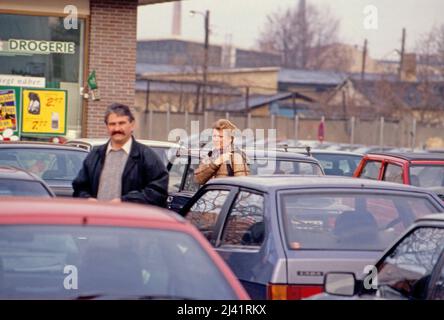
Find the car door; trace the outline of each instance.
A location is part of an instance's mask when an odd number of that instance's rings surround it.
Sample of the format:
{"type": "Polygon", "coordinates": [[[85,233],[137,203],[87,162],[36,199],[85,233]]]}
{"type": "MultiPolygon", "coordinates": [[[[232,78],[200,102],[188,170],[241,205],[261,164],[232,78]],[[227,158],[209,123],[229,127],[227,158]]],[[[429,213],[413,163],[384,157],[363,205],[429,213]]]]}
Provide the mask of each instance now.
{"type": "Polygon", "coordinates": [[[421,300],[430,298],[429,285],[432,281],[434,272],[444,249],[444,228],[432,226],[423,226],[414,229],[401,239],[377,264],[377,287],[376,296],[386,299],[400,299],[421,300]]]}
{"type": "Polygon", "coordinates": [[[179,212],[199,189],[200,185],[194,181],[194,170],[198,163],[198,158],[187,155],[181,155],[173,159],[169,166],[169,175],[170,175],[168,191],[169,195],[167,202],[168,209],[179,212]]]}
{"type": "Polygon", "coordinates": [[[253,299],[266,299],[266,286],[271,278],[273,269],[273,265],[268,262],[270,258],[264,245],[267,231],[267,225],[265,217],[265,197],[263,193],[254,190],[244,189],[240,189],[235,198],[226,215],[220,219],[225,220],[221,223],[216,242],[216,250],[230,267],[253,299]]]}
{"type": "Polygon", "coordinates": [[[229,186],[224,186],[212,185],[210,186],[206,186],[199,190],[191,199],[180,211],[179,213],[194,225],[207,239],[213,246],[216,244],[226,213],[230,207],[233,200],[237,192],[238,188],[229,186]]]}
{"type": "Polygon", "coordinates": [[[437,266],[435,276],[431,279],[430,294],[430,299],[433,300],[444,300],[444,250],[441,254],[441,256],[440,261],[437,266]]]}

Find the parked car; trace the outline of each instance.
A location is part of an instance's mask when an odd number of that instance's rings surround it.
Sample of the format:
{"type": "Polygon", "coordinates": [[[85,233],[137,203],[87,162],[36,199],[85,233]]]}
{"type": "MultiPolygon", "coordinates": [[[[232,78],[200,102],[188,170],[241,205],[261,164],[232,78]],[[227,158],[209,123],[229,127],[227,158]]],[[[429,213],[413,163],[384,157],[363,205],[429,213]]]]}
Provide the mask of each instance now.
{"type": "MultiPolygon", "coordinates": [[[[326,175],[345,176],[353,176],[354,173],[363,156],[363,155],[358,153],[345,151],[333,150],[322,150],[317,149],[313,150],[309,150],[309,154],[320,162],[326,175]]],[[[291,152],[308,153],[302,148],[295,148],[289,147],[284,149],[291,152]]]]}
{"type": "Polygon", "coordinates": [[[6,165],[21,168],[32,173],[36,174],[39,178],[43,179],[57,196],[71,197],[73,192],[72,185],[72,180],[76,177],[82,166],[83,161],[86,157],[88,152],[82,149],[71,146],[67,146],[49,143],[27,142],[4,142],[0,144],[0,165],[6,165]]]}
{"type": "MultiPolygon", "coordinates": [[[[281,174],[324,175],[322,168],[319,161],[310,156],[290,152],[272,151],[256,149],[246,149],[245,151],[250,167],[250,175],[281,174]]],[[[168,208],[177,212],[182,208],[184,204],[188,201],[201,186],[194,181],[194,172],[198,167],[201,157],[208,153],[208,150],[187,149],[183,148],[178,150],[170,165],[169,195],[168,202],[168,208]]]]}
{"type": "MultiPolygon", "coordinates": [[[[150,147],[159,155],[166,165],[168,164],[169,160],[179,146],[179,144],[173,142],[152,140],[137,139],[137,141],[150,147]]],[[[70,140],[64,144],[74,146],[87,150],[89,152],[93,147],[97,146],[102,145],[108,142],[108,138],[78,138],[80,139],[70,140]]]]}
{"type": "Polygon", "coordinates": [[[325,293],[311,297],[312,299],[325,300],[349,299],[404,300],[444,300],[444,218],[442,214],[426,216],[417,220],[383,255],[370,271],[357,280],[354,273],[340,272],[333,272],[325,274],[325,293]]]}
{"type": "Polygon", "coordinates": [[[24,170],[18,168],[5,166],[0,166],[0,197],[9,196],[21,196],[44,197],[54,197],[55,195],[43,180],[32,174],[24,170]]]}
{"type": "Polygon", "coordinates": [[[365,155],[361,161],[354,174],[355,177],[395,182],[428,188],[435,191],[438,195],[444,199],[444,156],[439,154],[429,153],[415,153],[377,153],[365,155]]]}
{"type": "Polygon", "coordinates": [[[0,299],[7,299],[221,299],[248,299],[248,296],[232,272],[201,234],[180,216],[163,209],[132,204],[107,204],[76,199],[67,199],[48,201],[37,199],[28,200],[3,198],[0,202],[2,208],[0,215],[0,299]]]}
{"type": "Polygon", "coordinates": [[[374,262],[377,258],[417,217],[436,212],[444,212],[444,203],[432,192],[411,186],[346,177],[310,176],[254,176],[214,179],[204,185],[180,212],[201,231],[231,268],[253,299],[299,299],[321,292],[324,273],[340,270],[361,274],[365,266],[374,262]]]}

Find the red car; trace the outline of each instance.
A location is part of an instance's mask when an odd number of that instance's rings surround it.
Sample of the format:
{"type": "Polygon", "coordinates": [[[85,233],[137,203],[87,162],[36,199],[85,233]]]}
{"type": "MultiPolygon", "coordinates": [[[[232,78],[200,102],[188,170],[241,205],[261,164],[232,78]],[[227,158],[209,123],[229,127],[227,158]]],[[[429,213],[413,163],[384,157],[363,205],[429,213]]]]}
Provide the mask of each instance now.
{"type": "Polygon", "coordinates": [[[106,204],[73,199],[55,200],[12,198],[0,199],[0,299],[210,299],[250,299],[232,272],[197,229],[177,215],[163,209],[132,204],[106,204]]]}
{"type": "Polygon", "coordinates": [[[388,181],[428,188],[434,190],[441,196],[444,192],[444,156],[440,154],[426,153],[372,153],[364,156],[354,173],[354,177],[388,181]]]}

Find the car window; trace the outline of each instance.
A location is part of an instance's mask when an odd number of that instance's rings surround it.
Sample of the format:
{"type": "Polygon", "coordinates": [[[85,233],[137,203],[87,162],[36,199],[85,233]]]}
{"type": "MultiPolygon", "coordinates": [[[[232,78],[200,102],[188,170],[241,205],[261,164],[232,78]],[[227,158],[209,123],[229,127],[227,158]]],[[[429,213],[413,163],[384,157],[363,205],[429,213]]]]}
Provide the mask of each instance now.
{"type": "MultiPolygon", "coordinates": [[[[443,264],[440,271],[439,270],[439,275],[437,280],[435,284],[434,285],[434,293],[432,299],[437,300],[444,300],[444,264],[443,264]]],[[[444,256],[444,251],[443,254],[444,256]]]]}
{"type": "Polygon", "coordinates": [[[354,194],[352,190],[339,193],[318,191],[304,194],[292,192],[280,193],[280,213],[282,217],[289,249],[359,250],[382,250],[386,248],[418,217],[443,210],[436,207],[428,198],[414,195],[384,194],[377,194],[369,192],[354,194]]]}
{"type": "Polygon", "coordinates": [[[168,191],[169,193],[174,192],[178,192],[182,181],[184,172],[186,168],[186,158],[184,157],[176,157],[173,161],[172,165],[169,172],[169,182],[168,191]]]}
{"type": "Polygon", "coordinates": [[[411,184],[416,186],[423,187],[444,187],[444,165],[437,166],[431,165],[414,165],[410,167],[410,178],[411,184]]]}
{"type": "Polygon", "coordinates": [[[0,150],[0,165],[4,164],[2,159],[8,159],[8,164],[18,167],[35,174],[45,180],[66,180],[70,181],[74,179],[80,170],[87,153],[72,150],[35,148],[25,148],[21,149],[17,148],[5,148],[0,150]]]}
{"type": "Polygon", "coordinates": [[[329,154],[316,154],[312,155],[319,160],[324,170],[326,175],[352,176],[354,172],[362,157],[358,156],[341,155],[329,154]]]}
{"type": "Polygon", "coordinates": [[[47,197],[51,197],[51,195],[45,187],[38,181],[27,181],[8,179],[0,179],[0,196],[26,196],[47,197]]]}
{"type": "Polygon", "coordinates": [[[230,191],[224,190],[208,190],[195,202],[189,211],[186,215],[186,219],[188,220],[200,230],[206,237],[209,241],[213,236],[214,228],[220,213],[226,201],[230,191]]]}
{"type": "Polygon", "coordinates": [[[360,175],[361,178],[365,178],[370,179],[377,180],[379,176],[379,171],[381,166],[381,162],[379,161],[367,161],[360,175]]]}
{"type": "MultiPolygon", "coordinates": [[[[311,162],[293,161],[272,161],[268,159],[258,159],[249,162],[250,170],[250,175],[258,175],[281,174],[317,175],[323,175],[322,171],[319,165],[311,162]]],[[[185,180],[183,188],[184,191],[197,192],[201,186],[194,181],[194,172],[197,168],[199,164],[197,163],[192,163],[189,167],[184,178],[185,180]]]]}
{"type": "Polygon", "coordinates": [[[197,168],[199,164],[197,163],[191,163],[187,170],[185,178],[185,182],[183,188],[184,191],[196,192],[199,190],[200,186],[194,179],[194,173],[197,168]]]}
{"type": "Polygon", "coordinates": [[[257,194],[245,191],[240,191],[227,217],[221,241],[221,245],[254,246],[260,246],[263,241],[265,233],[264,216],[264,199],[262,195],[257,194]]]}
{"type": "Polygon", "coordinates": [[[250,175],[255,175],[286,174],[313,175],[322,175],[322,171],[318,164],[310,162],[299,161],[283,160],[257,159],[253,160],[255,161],[250,162],[250,175]]]}
{"type": "Polygon", "coordinates": [[[422,227],[416,229],[404,238],[386,257],[378,267],[378,286],[377,295],[386,298],[424,299],[426,296],[431,274],[436,264],[444,249],[444,228],[422,227]]]}
{"type": "Polygon", "coordinates": [[[386,181],[399,183],[403,183],[403,171],[401,166],[389,163],[386,166],[384,174],[382,180],[386,181]]]}
{"type": "Polygon", "coordinates": [[[0,298],[16,299],[24,298],[49,299],[71,298],[81,295],[104,295],[104,298],[136,298],[140,296],[167,298],[208,299],[232,299],[236,298],[232,289],[223,274],[200,244],[190,235],[172,230],[136,228],[86,226],[19,226],[0,226],[0,281],[0,298]],[[66,288],[66,277],[71,274],[71,284],[75,281],[77,290],[66,288]],[[65,272],[65,266],[69,266],[69,272],[65,272]]]}

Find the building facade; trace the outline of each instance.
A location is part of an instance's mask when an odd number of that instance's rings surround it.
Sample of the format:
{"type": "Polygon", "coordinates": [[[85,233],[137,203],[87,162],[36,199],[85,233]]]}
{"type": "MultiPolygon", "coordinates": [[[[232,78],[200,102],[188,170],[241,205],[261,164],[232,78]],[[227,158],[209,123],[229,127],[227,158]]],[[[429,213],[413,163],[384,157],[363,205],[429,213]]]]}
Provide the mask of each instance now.
{"type": "Polygon", "coordinates": [[[106,108],[111,102],[119,102],[133,106],[135,101],[135,86],[137,9],[139,5],[164,2],[159,0],[60,0],[22,1],[2,0],[0,4],[0,86],[28,86],[32,84],[43,89],[66,89],[66,138],[85,137],[98,137],[104,135],[103,115],[106,108]],[[96,87],[88,85],[88,79],[94,71],[97,87],[92,100],[91,89],[96,87]]]}

